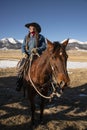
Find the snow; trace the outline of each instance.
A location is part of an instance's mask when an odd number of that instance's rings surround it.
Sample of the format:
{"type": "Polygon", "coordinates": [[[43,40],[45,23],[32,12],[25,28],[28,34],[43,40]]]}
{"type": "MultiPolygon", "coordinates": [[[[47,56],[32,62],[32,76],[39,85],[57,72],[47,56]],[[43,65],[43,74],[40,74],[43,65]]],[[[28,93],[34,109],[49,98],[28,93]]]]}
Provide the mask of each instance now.
{"type": "Polygon", "coordinates": [[[73,68],[71,69],[80,68],[87,68],[87,62],[74,62],[68,61],[67,66],[67,68],[73,68]]]}
{"type": "MultiPolygon", "coordinates": [[[[8,68],[12,67],[16,67],[18,62],[20,61],[16,60],[0,60],[0,68],[5,68],[10,67],[8,68]]],[[[67,67],[68,69],[73,68],[71,69],[80,68],[87,68],[87,62],[74,62],[68,61],[67,63],[67,67]]]]}
{"type": "MultiPolygon", "coordinates": [[[[75,39],[69,39],[69,43],[74,43],[83,44],[87,44],[87,42],[83,42],[75,39]]],[[[65,40],[61,41],[61,43],[62,43],[68,39],[63,39],[65,40]]]]}
{"type": "Polygon", "coordinates": [[[17,40],[21,43],[23,43],[23,40],[17,40]]]}
{"type": "Polygon", "coordinates": [[[69,39],[69,43],[76,43],[83,44],[84,42],[79,41],[75,39],[69,39]]]}
{"type": "Polygon", "coordinates": [[[11,38],[8,38],[9,42],[15,44],[17,43],[15,39],[11,38]]]}
{"type": "Polygon", "coordinates": [[[4,38],[0,40],[4,42],[3,43],[7,42],[8,41],[13,44],[16,44],[17,42],[18,41],[13,38],[12,37],[8,38],[4,38]]]}
{"type": "Polygon", "coordinates": [[[12,67],[16,67],[18,62],[18,60],[0,60],[0,68],[7,68],[8,66],[8,68],[12,67]]]}
{"type": "Polygon", "coordinates": [[[4,48],[0,48],[0,50],[8,50],[8,48],[6,47],[2,47],[4,48]]]}

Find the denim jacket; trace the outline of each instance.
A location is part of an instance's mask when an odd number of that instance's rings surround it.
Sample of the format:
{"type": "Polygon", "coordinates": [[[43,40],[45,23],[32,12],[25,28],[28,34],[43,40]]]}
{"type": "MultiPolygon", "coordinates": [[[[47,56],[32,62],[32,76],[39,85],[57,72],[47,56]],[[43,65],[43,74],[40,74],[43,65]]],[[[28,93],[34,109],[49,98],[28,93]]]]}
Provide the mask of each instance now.
{"type": "MultiPolygon", "coordinates": [[[[36,48],[36,40],[34,36],[30,36],[30,39],[28,43],[28,48],[30,49],[26,50],[26,37],[28,36],[25,36],[22,46],[22,53],[25,53],[29,55],[31,54],[31,50],[34,48],[36,48]]],[[[46,48],[46,44],[45,39],[43,35],[39,34],[39,42],[37,48],[38,53],[41,54],[42,54],[42,50],[43,52],[46,48]]]]}

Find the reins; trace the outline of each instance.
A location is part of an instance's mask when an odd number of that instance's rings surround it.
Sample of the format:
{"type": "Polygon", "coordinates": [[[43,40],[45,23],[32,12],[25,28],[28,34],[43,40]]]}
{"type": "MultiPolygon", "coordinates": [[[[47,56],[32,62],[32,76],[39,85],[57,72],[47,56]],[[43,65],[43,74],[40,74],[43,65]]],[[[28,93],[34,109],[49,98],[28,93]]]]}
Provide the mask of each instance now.
{"type": "Polygon", "coordinates": [[[31,64],[33,59],[33,56],[36,55],[40,57],[38,53],[35,54],[31,53],[30,57],[29,70],[28,76],[30,81],[30,82],[37,93],[42,97],[46,99],[50,99],[55,95],[59,97],[60,97],[60,93],[59,95],[56,91],[55,93],[55,88],[53,82],[51,82],[52,87],[53,91],[51,95],[50,93],[50,96],[46,96],[41,93],[37,88],[33,82],[30,75],[31,64]]]}

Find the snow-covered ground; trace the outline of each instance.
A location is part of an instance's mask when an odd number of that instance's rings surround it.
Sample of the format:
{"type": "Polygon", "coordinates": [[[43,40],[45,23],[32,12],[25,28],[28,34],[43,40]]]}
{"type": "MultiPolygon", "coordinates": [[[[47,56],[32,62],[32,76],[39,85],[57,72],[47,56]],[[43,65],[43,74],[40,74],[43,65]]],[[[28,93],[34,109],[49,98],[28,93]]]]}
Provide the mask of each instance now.
{"type": "MultiPolygon", "coordinates": [[[[18,60],[0,60],[0,68],[14,67],[16,67],[18,62],[18,60]]],[[[74,62],[68,61],[67,66],[69,68],[75,69],[76,68],[87,68],[87,62],[74,62]]]]}
{"type": "Polygon", "coordinates": [[[12,67],[16,67],[18,62],[18,60],[0,60],[0,68],[5,68],[10,67],[8,68],[12,67]]]}
{"type": "Polygon", "coordinates": [[[68,61],[67,66],[69,68],[75,69],[76,68],[87,68],[87,62],[74,62],[68,61]]]}

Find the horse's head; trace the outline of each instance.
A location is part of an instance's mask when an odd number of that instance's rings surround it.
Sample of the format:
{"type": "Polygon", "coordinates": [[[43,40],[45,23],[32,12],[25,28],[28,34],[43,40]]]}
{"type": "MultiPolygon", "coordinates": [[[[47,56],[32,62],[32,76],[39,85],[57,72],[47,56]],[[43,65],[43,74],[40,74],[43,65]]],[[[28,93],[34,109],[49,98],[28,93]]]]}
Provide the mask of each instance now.
{"type": "Polygon", "coordinates": [[[50,55],[49,60],[50,58],[50,64],[51,68],[52,72],[51,70],[52,74],[52,78],[55,83],[61,88],[62,91],[64,87],[68,85],[69,85],[70,80],[68,75],[67,68],[67,60],[68,56],[66,52],[66,47],[68,43],[69,39],[68,39],[62,43],[60,44],[59,42],[55,42],[53,43],[47,39],[47,46],[48,44],[47,50],[50,55]]]}

